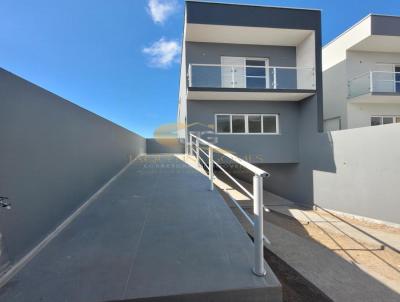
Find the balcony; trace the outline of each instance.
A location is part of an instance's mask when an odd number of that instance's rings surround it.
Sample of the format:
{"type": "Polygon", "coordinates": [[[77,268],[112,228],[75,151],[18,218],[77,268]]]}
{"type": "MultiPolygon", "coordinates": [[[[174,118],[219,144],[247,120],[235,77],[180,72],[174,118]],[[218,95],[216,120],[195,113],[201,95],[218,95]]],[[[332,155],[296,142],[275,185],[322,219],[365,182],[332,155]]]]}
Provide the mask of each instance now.
{"type": "Polygon", "coordinates": [[[315,94],[315,70],[311,67],[288,67],[266,66],[264,61],[254,61],[252,65],[233,65],[211,64],[189,64],[188,71],[188,99],[197,100],[247,100],[270,101],[299,101],[315,94]]]}
{"type": "Polygon", "coordinates": [[[370,71],[355,77],[348,82],[348,99],[353,103],[400,103],[400,72],[378,71],[370,71]]]}

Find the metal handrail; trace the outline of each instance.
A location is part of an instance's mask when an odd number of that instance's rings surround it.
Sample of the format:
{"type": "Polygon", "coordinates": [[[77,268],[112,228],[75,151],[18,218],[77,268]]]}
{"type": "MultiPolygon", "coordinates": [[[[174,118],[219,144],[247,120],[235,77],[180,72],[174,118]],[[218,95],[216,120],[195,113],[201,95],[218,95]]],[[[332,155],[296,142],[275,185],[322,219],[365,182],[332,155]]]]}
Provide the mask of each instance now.
{"type": "MultiPolygon", "coordinates": [[[[239,79],[235,75],[235,69],[242,68],[244,69],[249,68],[256,68],[268,70],[265,75],[255,76],[257,75],[244,75],[239,78],[264,78],[266,81],[272,75],[272,82],[271,80],[272,87],[270,87],[268,82],[268,89],[278,89],[278,80],[279,76],[277,71],[282,70],[296,70],[294,71],[308,70],[312,72],[312,78],[310,78],[310,81],[307,86],[302,88],[307,89],[315,89],[316,78],[315,69],[314,67],[308,67],[286,66],[264,66],[242,65],[216,64],[190,63],[188,67],[188,79],[189,87],[193,87],[193,80],[192,82],[193,74],[193,67],[210,67],[227,68],[231,68],[232,77],[231,82],[232,88],[236,88],[237,81],[235,80],[239,79]]],[[[292,87],[295,89],[300,89],[296,83],[296,87],[292,87]]],[[[267,82],[266,87],[267,89],[267,82]]]]}
{"type": "MultiPolygon", "coordinates": [[[[364,94],[369,92],[373,92],[377,89],[374,89],[375,86],[374,83],[383,82],[390,82],[394,84],[395,85],[400,82],[400,81],[396,79],[396,75],[400,73],[400,72],[390,71],[375,71],[372,70],[365,72],[358,75],[348,80],[348,85],[349,91],[348,93],[349,97],[352,97],[350,90],[353,84],[356,81],[364,78],[364,79],[368,81],[368,87],[360,94],[364,94]],[[377,73],[378,74],[386,74],[393,75],[393,79],[382,79],[376,78],[377,73]]],[[[395,87],[393,87],[394,89],[395,91],[395,87]]]]}
{"type": "Polygon", "coordinates": [[[191,133],[190,135],[199,141],[208,146],[219,153],[225,156],[243,166],[255,174],[264,177],[268,177],[269,173],[246,161],[219,147],[208,142],[203,139],[198,137],[191,133]]]}
{"type": "Polygon", "coordinates": [[[264,210],[263,199],[263,178],[269,176],[269,173],[242,159],[217,146],[208,142],[190,132],[189,137],[189,145],[190,147],[188,151],[192,157],[195,152],[197,164],[199,167],[201,161],[208,169],[208,174],[210,181],[210,190],[214,190],[214,164],[219,168],[243,190],[249,197],[253,199],[253,209],[255,220],[253,221],[243,208],[233,198],[232,200],[253,227],[254,231],[254,264],[253,271],[256,276],[266,276],[266,271],[264,265],[264,241],[269,244],[270,244],[269,240],[264,236],[263,229],[263,214],[264,210]],[[219,164],[214,159],[214,152],[217,152],[244,167],[253,173],[253,195],[219,164]],[[202,151],[209,160],[208,166],[200,156],[200,151],[202,151]],[[200,143],[208,146],[208,154],[200,148],[200,143]]]}
{"type": "Polygon", "coordinates": [[[380,73],[395,74],[400,74],[400,72],[382,71],[369,71],[359,74],[348,80],[348,82],[350,82],[359,78],[363,78],[362,77],[376,73],[380,73]]]}
{"type": "Polygon", "coordinates": [[[287,66],[262,66],[244,65],[240,65],[220,64],[210,64],[194,63],[190,63],[189,66],[203,66],[208,67],[206,66],[215,67],[227,67],[244,68],[248,68],[246,67],[253,68],[258,68],[271,69],[275,68],[280,69],[299,69],[312,70],[315,68],[311,67],[307,67],[287,66]]]}

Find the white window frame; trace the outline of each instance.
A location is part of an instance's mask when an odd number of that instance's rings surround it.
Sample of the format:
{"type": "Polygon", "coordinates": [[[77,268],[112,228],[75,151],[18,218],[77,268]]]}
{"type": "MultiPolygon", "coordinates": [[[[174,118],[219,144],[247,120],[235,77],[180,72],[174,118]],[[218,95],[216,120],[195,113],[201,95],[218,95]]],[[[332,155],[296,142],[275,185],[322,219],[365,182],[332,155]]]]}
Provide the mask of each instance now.
{"type": "Polygon", "coordinates": [[[395,124],[396,124],[396,118],[400,118],[400,115],[372,115],[371,117],[370,115],[370,126],[372,126],[374,125],[371,125],[371,122],[372,118],[379,118],[381,122],[379,125],[377,125],[375,126],[384,125],[386,124],[383,124],[383,118],[392,118],[392,123],[395,124]]]}
{"type": "Polygon", "coordinates": [[[280,129],[279,114],[254,113],[250,114],[242,113],[217,113],[214,117],[215,133],[219,135],[280,135],[280,129]],[[241,133],[236,133],[232,132],[232,116],[234,115],[241,115],[245,116],[245,132],[241,133]],[[250,116],[261,116],[261,128],[262,132],[260,133],[249,133],[249,129],[248,118],[250,116]],[[217,123],[217,116],[221,116],[219,115],[228,115],[230,118],[230,132],[218,132],[217,123]],[[274,133],[268,132],[264,132],[264,126],[263,121],[265,116],[271,116],[275,117],[276,125],[276,132],[274,133]]]}

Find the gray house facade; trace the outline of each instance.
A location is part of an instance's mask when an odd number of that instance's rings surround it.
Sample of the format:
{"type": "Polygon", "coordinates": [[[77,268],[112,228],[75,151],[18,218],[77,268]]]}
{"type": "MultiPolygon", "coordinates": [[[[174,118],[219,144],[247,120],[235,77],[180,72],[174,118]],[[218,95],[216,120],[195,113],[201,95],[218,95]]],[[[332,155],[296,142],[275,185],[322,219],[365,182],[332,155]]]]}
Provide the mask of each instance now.
{"type": "Polygon", "coordinates": [[[189,133],[193,132],[253,163],[262,164],[294,164],[300,161],[301,123],[311,124],[314,132],[322,130],[321,36],[320,11],[313,10],[187,1],[185,11],[178,113],[178,136],[188,144],[189,133]],[[308,110],[312,110],[313,120],[305,119],[308,110]]]}

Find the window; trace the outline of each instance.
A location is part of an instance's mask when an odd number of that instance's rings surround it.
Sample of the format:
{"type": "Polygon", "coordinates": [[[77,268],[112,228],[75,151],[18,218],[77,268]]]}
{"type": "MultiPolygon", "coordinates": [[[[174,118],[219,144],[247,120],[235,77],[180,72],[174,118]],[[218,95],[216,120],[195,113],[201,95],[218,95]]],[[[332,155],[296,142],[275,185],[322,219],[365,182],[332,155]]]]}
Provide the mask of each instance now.
{"type": "Polygon", "coordinates": [[[244,133],[246,132],[245,119],[245,115],[232,115],[232,133],[244,133]]]}
{"type": "Polygon", "coordinates": [[[396,123],[400,123],[400,116],[372,116],[371,119],[371,126],[374,126],[387,124],[396,123]]]}
{"type": "Polygon", "coordinates": [[[262,133],[262,116],[260,115],[249,115],[248,118],[248,132],[251,133],[262,133]]]}
{"type": "Polygon", "coordinates": [[[371,117],[371,126],[381,125],[382,123],[382,117],[371,117]]]}
{"type": "Polygon", "coordinates": [[[274,116],[263,116],[263,133],[275,133],[277,132],[277,128],[276,117],[274,116]]]}
{"type": "Polygon", "coordinates": [[[383,124],[388,124],[393,123],[393,117],[384,117],[382,118],[383,124]]]}
{"type": "Polygon", "coordinates": [[[216,133],[221,134],[279,134],[279,116],[276,114],[216,114],[215,118],[216,126],[216,133]]]}
{"type": "Polygon", "coordinates": [[[400,92],[400,65],[396,66],[395,67],[395,92],[400,92]]]}
{"type": "Polygon", "coordinates": [[[231,128],[230,115],[217,115],[216,119],[217,121],[217,133],[229,133],[231,132],[231,128]]]}

